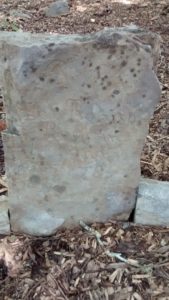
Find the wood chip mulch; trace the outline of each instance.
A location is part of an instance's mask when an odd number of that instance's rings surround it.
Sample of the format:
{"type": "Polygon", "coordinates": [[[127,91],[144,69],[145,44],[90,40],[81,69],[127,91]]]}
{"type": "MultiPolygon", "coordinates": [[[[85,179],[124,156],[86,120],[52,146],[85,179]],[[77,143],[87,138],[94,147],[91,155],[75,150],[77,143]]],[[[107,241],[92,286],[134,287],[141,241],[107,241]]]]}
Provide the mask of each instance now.
{"type": "MultiPolygon", "coordinates": [[[[86,230],[81,227],[59,231],[51,238],[34,238],[27,236],[19,236],[13,235],[0,239],[0,299],[4,300],[21,299],[33,299],[48,300],[52,299],[93,300],[97,299],[140,300],[169,300],[169,228],[138,226],[128,223],[115,223],[111,221],[105,224],[91,224],[91,230],[86,230]]],[[[168,0],[158,0],[146,1],[140,0],[124,1],[132,4],[119,3],[112,0],[70,0],[70,13],[66,16],[54,18],[48,18],[43,15],[44,8],[52,1],[4,0],[0,1],[0,30],[14,31],[19,30],[35,32],[82,33],[92,32],[108,26],[123,26],[131,23],[160,34],[163,40],[161,55],[158,68],[158,76],[162,89],[161,103],[157,106],[150,123],[150,128],[142,154],[141,163],[142,174],[146,177],[169,181],[169,51],[169,5],[168,0]],[[10,16],[10,10],[21,10],[27,17],[10,16]]],[[[3,165],[3,152],[0,161],[3,165]]],[[[5,187],[1,181],[1,189],[5,187]]]]}
{"type": "Polygon", "coordinates": [[[0,264],[0,299],[22,299],[26,300],[30,299],[70,299],[74,300],[79,299],[110,299],[125,300],[130,299],[134,300],[149,299],[169,299],[169,228],[156,228],[138,226],[127,223],[117,223],[110,222],[105,224],[92,224],[93,231],[86,231],[82,228],[78,228],[70,230],[61,230],[54,236],[50,238],[34,238],[26,236],[12,236],[2,239],[0,248],[3,253],[4,257],[0,264]],[[97,236],[100,232],[102,245],[98,243],[97,236]]]}

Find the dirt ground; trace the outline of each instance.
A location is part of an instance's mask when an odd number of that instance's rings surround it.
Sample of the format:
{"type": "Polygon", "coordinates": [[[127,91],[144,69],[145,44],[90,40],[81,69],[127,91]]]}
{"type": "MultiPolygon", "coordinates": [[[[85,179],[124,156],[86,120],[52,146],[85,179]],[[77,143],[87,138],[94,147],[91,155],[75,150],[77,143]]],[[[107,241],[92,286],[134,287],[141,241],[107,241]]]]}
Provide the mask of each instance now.
{"type": "MultiPolygon", "coordinates": [[[[43,300],[56,299],[88,299],[92,300],[99,299],[139,300],[143,299],[148,300],[154,299],[169,300],[169,228],[146,227],[138,226],[128,223],[116,223],[110,221],[105,224],[92,224],[90,228],[79,227],[72,230],[61,230],[54,236],[50,238],[33,238],[26,236],[15,236],[5,237],[0,240],[0,299],[8,300],[15,299],[39,299],[43,300]]],[[[14,31],[19,30],[36,32],[79,33],[93,32],[105,27],[122,26],[130,24],[135,24],[160,34],[162,38],[162,46],[158,69],[158,76],[162,89],[161,103],[156,107],[154,115],[151,119],[149,133],[146,140],[141,159],[141,172],[146,177],[169,181],[169,51],[169,0],[157,0],[147,1],[140,0],[124,1],[132,4],[117,3],[111,0],[70,0],[70,13],[65,16],[53,18],[45,18],[43,10],[51,1],[5,0],[0,0],[0,30],[14,31]],[[10,10],[22,10],[28,17],[10,16],[10,10]]],[[[3,154],[1,150],[1,175],[3,172],[3,154]]],[[[1,193],[4,192],[3,179],[1,183],[1,193]]]]}

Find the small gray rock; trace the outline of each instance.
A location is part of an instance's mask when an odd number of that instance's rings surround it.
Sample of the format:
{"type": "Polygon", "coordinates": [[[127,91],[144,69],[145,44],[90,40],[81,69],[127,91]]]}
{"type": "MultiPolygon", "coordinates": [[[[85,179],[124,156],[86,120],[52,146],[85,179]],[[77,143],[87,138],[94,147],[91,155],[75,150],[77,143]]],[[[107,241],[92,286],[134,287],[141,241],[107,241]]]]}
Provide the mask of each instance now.
{"type": "Polygon", "coordinates": [[[30,19],[31,17],[30,13],[20,10],[11,10],[10,12],[10,16],[15,17],[13,18],[26,19],[30,19]]]}
{"type": "Polygon", "coordinates": [[[146,179],[142,179],[139,185],[138,195],[136,207],[135,218],[135,222],[140,224],[153,225],[169,225],[169,182],[163,182],[156,180],[146,179]]]}
{"type": "Polygon", "coordinates": [[[5,234],[3,235],[10,234],[10,227],[8,215],[8,200],[6,196],[4,195],[3,194],[0,198],[0,234],[5,234]]]}
{"type": "Polygon", "coordinates": [[[64,15],[69,13],[69,5],[67,0],[58,0],[58,1],[51,3],[48,8],[46,8],[44,12],[47,17],[55,17],[60,15],[64,15]]]}

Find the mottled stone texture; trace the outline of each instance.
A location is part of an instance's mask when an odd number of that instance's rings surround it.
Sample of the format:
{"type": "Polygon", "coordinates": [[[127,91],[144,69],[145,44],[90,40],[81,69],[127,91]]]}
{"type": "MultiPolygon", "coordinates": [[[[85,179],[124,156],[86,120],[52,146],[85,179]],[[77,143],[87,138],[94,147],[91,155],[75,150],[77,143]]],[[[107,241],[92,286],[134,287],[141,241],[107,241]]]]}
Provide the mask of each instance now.
{"type": "Polygon", "coordinates": [[[59,226],[73,224],[81,220],[88,222],[93,221],[104,221],[111,217],[123,220],[128,218],[135,204],[136,191],[140,176],[140,155],[148,129],[149,120],[160,97],[160,91],[159,84],[153,70],[153,61],[157,54],[159,39],[154,35],[144,33],[140,30],[124,29],[106,29],[101,32],[89,35],[52,35],[21,33],[0,33],[1,69],[8,123],[8,129],[3,135],[6,157],[6,167],[9,184],[9,198],[12,230],[38,235],[52,234],[59,226]],[[147,45],[149,40],[153,48],[147,45]]]}
{"type": "Polygon", "coordinates": [[[146,179],[142,179],[139,185],[138,194],[135,212],[135,222],[140,224],[153,225],[163,225],[168,226],[169,224],[169,182],[161,182],[156,180],[146,179]]]}

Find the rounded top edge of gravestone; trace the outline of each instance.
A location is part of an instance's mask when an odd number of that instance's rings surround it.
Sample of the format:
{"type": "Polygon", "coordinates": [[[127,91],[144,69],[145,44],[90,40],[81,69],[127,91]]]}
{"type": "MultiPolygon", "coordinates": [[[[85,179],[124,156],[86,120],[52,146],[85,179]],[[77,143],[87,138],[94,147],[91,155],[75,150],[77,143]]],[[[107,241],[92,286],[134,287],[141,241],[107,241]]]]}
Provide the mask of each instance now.
{"type": "Polygon", "coordinates": [[[120,27],[105,27],[102,29],[95,31],[91,33],[74,33],[76,32],[64,34],[60,33],[54,33],[46,32],[42,33],[37,33],[26,31],[15,31],[17,32],[9,31],[0,31],[0,38],[2,37],[3,39],[6,35],[7,37],[10,36],[12,37],[17,36],[24,35],[27,37],[29,36],[34,37],[32,36],[40,37],[42,36],[47,37],[45,36],[54,37],[64,36],[69,37],[86,37],[90,36],[93,37],[102,34],[109,34],[118,33],[122,35],[125,34],[129,33],[134,34],[139,34],[150,35],[154,37],[158,37],[160,35],[151,31],[146,30],[143,28],[133,24],[129,25],[128,25],[120,27]]]}
{"type": "Polygon", "coordinates": [[[82,34],[73,33],[69,34],[54,33],[34,33],[21,31],[17,32],[4,31],[0,31],[0,41],[5,41],[13,43],[16,42],[21,42],[26,43],[40,41],[46,42],[52,40],[55,42],[64,40],[63,41],[68,43],[72,41],[74,42],[77,41],[81,42],[97,40],[102,38],[106,38],[106,42],[109,42],[110,39],[116,40],[120,40],[128,34],[132,37],[138,37],[137,41],[142,42],[149,45],[154,46],[153,41],[161,41],[160,36],[156,33],[148,31],[136,25],[132,24],[127,26],[121,27],[106,27],[102,29],[95,32],[82,34]]]}
{"type": "Polygon", "coordinates": [[[20,32],[8,32],[0,31],[0,43],[5,43],[13,47],[14,46],[21,48],[34,47],[47,46],[52,44],[56,46],[62,47],[75,45],[81,43],[96,43],[98,48],[102,48],[115,47],[118,45],[126,45],[126,43],[134,45],[138,48],[142,48],[147,52],[153,57],[153,65],[156,67],[160,52],[161,38],[158,34],[146,30],[133,24],[127,26],[121,27],[106,27],[102,30],[91,33],[84,34],[80,34],[72,33],[74,34],[42,33],[20,32]]]}

